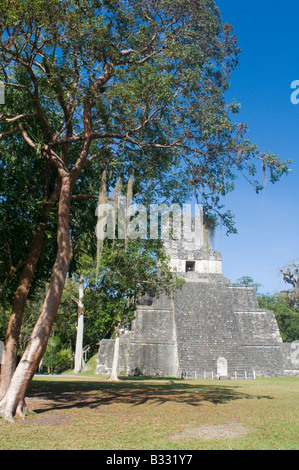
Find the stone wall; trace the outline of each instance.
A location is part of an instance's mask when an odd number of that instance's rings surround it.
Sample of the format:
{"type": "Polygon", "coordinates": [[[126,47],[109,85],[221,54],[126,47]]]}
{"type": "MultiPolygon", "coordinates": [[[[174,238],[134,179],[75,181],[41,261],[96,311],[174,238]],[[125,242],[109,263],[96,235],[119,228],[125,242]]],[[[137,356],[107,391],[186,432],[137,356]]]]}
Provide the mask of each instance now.
{"type": "Polygon", "coordinates": [[[281,346],[281,350],[283,362],[284,370],[284,375],[293,376],[299,376],[299,341],[296,341],[292,343],[283,343],[281,346]]]}
{"type": "MultiPolygon", "coordinates": [[[[132,328],[121,341],[121,357],[119,370],[127,370],[128,375],[203,377],[225,373],[228,377],[241,376],[280,376],[297,374],[299,366],[294,365],[294,355],[298,351],[293,351],[292,346],[283,344],[275,317],[273,312],[259,308],[254,288],[243,285],[233,284],[223,276],[221,268],[221,254],[212,250],[185,250],[183,243],[171,242],[168,247],[172,260],[180,270],[176,274],[186,281],[182,289],[176,292],[171,299],[164,296],[157,298],[144,298],[136,313],[132,328]],[[184,272],[186,260],[195,261],[195,271],[184,272]],[[205,261],[207,269],[203,268],[205,261]]],[[[109,373],[112,367],[114,341],[109,339],[101,341],[98,359],[98,371],[109,373]]]]}
{"type": "MultiPolygon", "coordinates": [[[[112,367],[114,352],[115,339],[103,339],[100,343],[97,362],[96,374],[104,374],[111,375],[112,367]]],[[[130,346],[130,342],[131,332],[126,332],[120,336],[119,354],[118,373],[121,374],[128,374],[128,361],[130,346]]]]}
{"type": "Polygon", "coordinates": [[[185,284],[181,295],[177,295],[174,302],[175,308],[179,358],[180,368],[184,375],[202,377],[208,370],[217,375],[217,362],[219,358],[225,358],[227,362],[228,375],[241,374],[245,371],[259,375],[281,375],[283,368],[280,353],[281,338],[273,312],[268,312],[258,308],[254,288],[237,286],[227,283],[224,278],[222,283],[216,277],[215,282],[197,282],[185,284]]]}
{"type": "Polygon", "coordinates": [[[157,306],[140,306],[135,319],[132,330],[130,346],[129,363],[129,375],[133,375],[137,373],[148,376],[175,376],[178,374],[177,343],[175,329],[175,323],[173,305],[169,299],[168,307],[160,308],[157,306]]]}

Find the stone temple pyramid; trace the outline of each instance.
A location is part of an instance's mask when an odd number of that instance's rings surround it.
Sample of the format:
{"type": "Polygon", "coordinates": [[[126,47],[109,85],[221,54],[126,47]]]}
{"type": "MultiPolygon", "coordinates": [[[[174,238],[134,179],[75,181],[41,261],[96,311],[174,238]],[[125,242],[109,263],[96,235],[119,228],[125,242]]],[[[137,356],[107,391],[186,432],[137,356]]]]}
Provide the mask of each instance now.
{"type": "MultiPolygon", "coordinates": [[[[171,259],[170,264],[174,274],[185,280],[184,286],[170,297],[162,296],[155,298],[148,296],[141,301],[130,331],[126,331],[121,335],[120,342],[119,373],[134,375],[197,378],[251,378],[255,376],[272,376],[295,375],[299,373],[291,359],[293,345],[282,342],[278,326],[273,312],[259,308],[254,287],[232,283],[222,274],[222,258],[220,253],[212,249],[207,232],[203,224],[203,218],[199,217],[192,229],[179,240],[165,240],[164,245],[171,259]]],[[[115,339],[103,339],[100,344],[97,362],[97,373],[111,374],[115,339]]]]}

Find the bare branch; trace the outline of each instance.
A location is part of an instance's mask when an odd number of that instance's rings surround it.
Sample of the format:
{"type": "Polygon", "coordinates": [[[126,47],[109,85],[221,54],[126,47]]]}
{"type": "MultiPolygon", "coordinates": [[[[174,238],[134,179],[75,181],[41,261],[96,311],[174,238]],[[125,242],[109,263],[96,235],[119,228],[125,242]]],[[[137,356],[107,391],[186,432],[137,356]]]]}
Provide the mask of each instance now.
{"type": "MultiPolygon", "coordinates": [[[[20,119],[30,117],[30,118],[33,117],[37,117],[37,115],[35,114],[20,114],[22,115],[18,115],[13,117],[5,117],[5,121],[8,122],[14,122],[19,120],[20,119]]],[[[11,115],[6,115],[9,116],[11,115]]]]}
{"type": "Polygon", "coordinates": [[[8,80],[8,76],[4,84],[6,85],[4,86],[9,86],[16,87],[24,89],[30,93],[30,90],[28,86],[27,88],[27,86],[15,83],[10,83],[8,80]]]}
{"type": "Polygon", "coordinates": [[[37,147],[35,143],[33,141],[29,136],[28,134],[24,129],[19,120],[18,123],[18,128],[21,132],[25,141],[33,148],[36,149],[37,147]]]}
{"type": "Polygon", "coordinates": [[[127,132],[127,135],[129,135],[133,134],[137,132],[145,127],[147,123],[149,123],[158,112],[163,109],[162,105],[161,107],[156,108],[143,123],[139,126],[127,132]]]}
{"type": "Polygon", "coordinates": [[[126,49],[128,50],[124,50],[120,51],[120,53],[122,56],[126,56],[132,54],[130,53],[134,53],[139,52],[133,49],[126,49]]]}

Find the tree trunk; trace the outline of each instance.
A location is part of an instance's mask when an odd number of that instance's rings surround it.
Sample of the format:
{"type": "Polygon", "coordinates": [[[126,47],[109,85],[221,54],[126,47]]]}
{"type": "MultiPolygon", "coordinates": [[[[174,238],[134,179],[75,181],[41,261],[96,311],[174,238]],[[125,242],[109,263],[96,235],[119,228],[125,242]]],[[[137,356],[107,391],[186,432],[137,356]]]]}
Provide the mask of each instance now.
{"type": "MultiPolygon", "coordinates": [[[[42,253],[43,249],[44,239],[50,211],[56,202],[59,194],[59,178],[57,178],[53,192],[45,204],[43,209],[43,213],[38,221],[33,233],[32,239],[25,264],[21,273],[13,303],[9,322],[6,334],[2,362],[0,386],[0,401],[5,396],[16,367],[17,357],[17,352],[24,311],[26,306],[27,299],[38,261],[42,253]]],[[[47,182],[45,185],[45,197],[47,197],[47,182]]]]}
{"type": "Polygon", "coordinates": [[[34,328],[30,339],[22,358],[15,371],[6,394],[0,404],[0,413],[6,419],[13,422],[16,412],[22,414],[26,392],[31,381],[38,368],[40,362],[46,349],[47,344],[60,302],[69,266],[72,256],[72,244],[69,229],[69,219],[70,209],[71,187],[69,175],[64,175],[61,184],[59,204],[57,234],[57,253],[48,290],[38,319],[34,328]]]}
{"type": "Polygon", "coordinates": [[[79,373],[84,370],[85,364],[83,357],[83,344],[84,322],[83,298],[84,292],[84,280],[81,274],[79,284],[79,289],[78,312],[78,321],[76,341],[75,360],[74,372],[79,373]]]}
{"type": "Polygon", "coordinates": [[[2,358],[0,390],[0,400],[5,396],[16,367],[18,345],[24,310],[26,305],[27,298],[35,271],[37,263],[41,255],[43,248],[44,237],[47,223],[46,218],[42,222],[37,225],[35,229],[25,265],[22,271],[14,299],[10,318],[6,334],[5,343],[2,358]]]}
{"type": "Polygon", "coordinates": [[[118,381],[118,370],[119,354],[120,336],[120,332],[119,327],[116,327],[116,335],[114,347],[114,352],[112,370],[111,375],[109,380],[112,381],[118,381]]]}

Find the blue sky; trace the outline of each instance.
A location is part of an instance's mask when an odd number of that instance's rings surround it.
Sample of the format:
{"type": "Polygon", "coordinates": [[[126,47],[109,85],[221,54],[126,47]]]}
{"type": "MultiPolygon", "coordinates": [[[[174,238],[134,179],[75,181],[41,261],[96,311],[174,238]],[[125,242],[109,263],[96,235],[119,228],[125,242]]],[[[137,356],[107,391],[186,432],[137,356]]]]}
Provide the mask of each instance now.
{"type": "Polygon", "coordinates": [[[291,104],[291,83],[295,80],[299,80],[299,53],[298,32],[299,4],[294,0],[287,0],[281,2],[266,0],[253,0],[246,2],[238,0],[216,0],[225,21],[233,25],[241,51],[239,63],[231,78],[231,85],[228,98],[235,98],[242,106],[238,119],[248,125],[251,143],[256,143],[261,151],[276,153],[284,160],[291,159],[292,172],[273,185],[269,181],[264,192],[257,195],[247,182],[240,179],[234,192],[225,199],[225,206],[231,210],[235,217],[238,234],[227,237],[224,229],[219,228],[215,237],[214,248],[222,253],[224,275],[234,282],[243,275],[250,276],[257,282],[262,284],[259,293],[273,293],[286,288],[279,274],[279,268],[299,258],[298,242],[299,224],[299,105],[291,104]]]}

